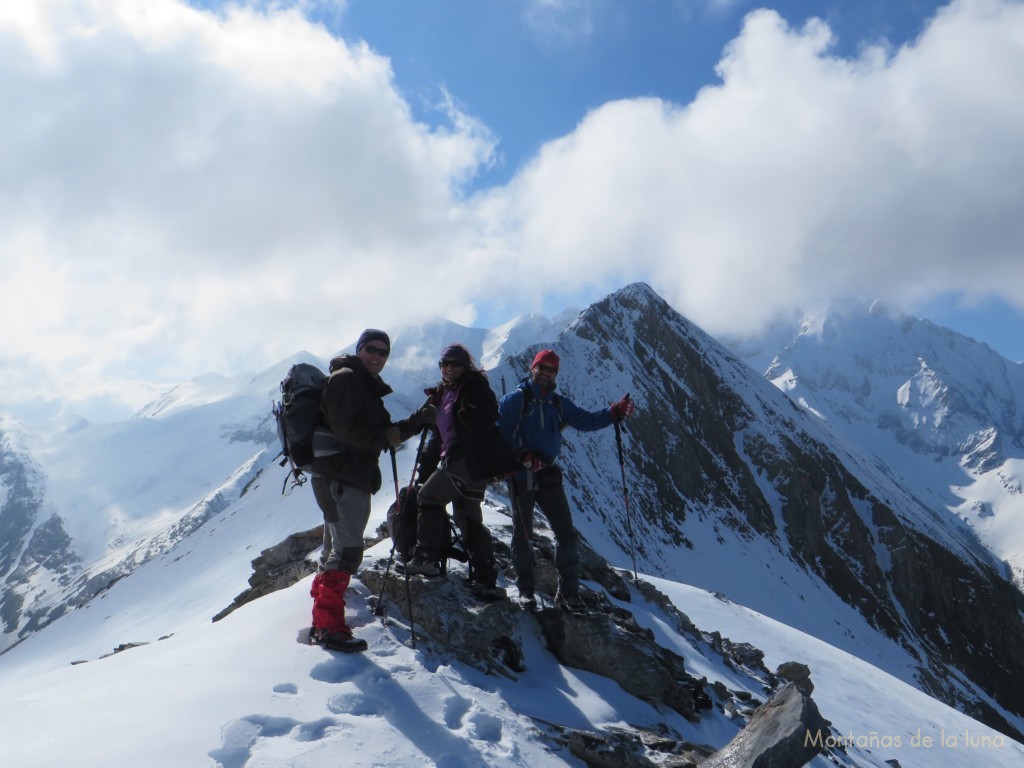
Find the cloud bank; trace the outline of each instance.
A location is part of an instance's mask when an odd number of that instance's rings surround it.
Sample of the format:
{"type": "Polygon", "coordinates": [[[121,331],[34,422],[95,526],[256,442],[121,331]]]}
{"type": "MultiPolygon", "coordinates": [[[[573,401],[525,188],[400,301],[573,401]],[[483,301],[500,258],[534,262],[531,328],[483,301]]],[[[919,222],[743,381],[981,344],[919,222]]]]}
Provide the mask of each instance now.
{"type": "Polygon", "coordinates": [[[998,295],[1024,309],[1024,219],[1015,213],[1024,207],[1024,188],[1018,182],[1024,169],[1024,101],[1016,95],[1024,75],[1024,7],[1020,3],[968,0],[947,6],[915,43],[895,51],[868,47],[854,61],[831,56],[832,32],[819,20],[793,30],[773,11],[752,12],[719,63],[720,84],[703,89],[692,103],[680,106],[653,99],[612,102],[589,114],[573,134],[552,142],[507,188],[494,191],[490,219],[532,267],[563,280],[575,275],[647,279],[677,308],[712,332],[753,331],[782,308],[844,296],[880,296],[908,305],[951,290],[998,295]]]}
{"type": "Polygon", "coordinates": [[[141,405],[155,382],[175,381],[209,371],[257,370],[303,348],[325,355],[350,342],[367,325],[387,327],[437,314],[470,324],[483,313],[530,311],[553,298],[601,294],[631,280],[647,280],[681,311],[713,333],[752,331],[782,308],[847,295],[882,296],[906,304],[951,291],[998,296],[1024,309],[1024,186],[1024,99],[1024,5],[1006,0],[961,0],[944,8],[915,42],[900,49],[866,48],[854,60],[834,56],[830,29],[820,20],[792,29],[773,11],[752,12],[720,60],[718,81],[685,106],[647,98],[608,103],[583,118],[574,133],[551,141],[505,186],[470,194],[466,183],[492,161],[498,137],[439,93],[436,124],[417,122],[398,90],[386,56],[337,38],[295,9],[233,8],[218,15],[172,0],[43,0],[0,8],[0,96],[10,117],[0,124],[0,322],[9,330],[0,349],[0,372],[7,386],[0,409],[47,397],[81,406],[106,400],[141,405]]]}

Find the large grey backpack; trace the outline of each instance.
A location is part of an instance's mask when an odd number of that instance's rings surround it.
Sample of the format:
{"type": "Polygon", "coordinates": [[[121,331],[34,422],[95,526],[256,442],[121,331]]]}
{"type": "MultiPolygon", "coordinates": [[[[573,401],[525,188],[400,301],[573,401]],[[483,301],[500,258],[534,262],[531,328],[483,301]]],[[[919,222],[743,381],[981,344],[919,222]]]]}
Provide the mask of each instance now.
{"type": "Polygon", "coordinates": [[[300,485],[306,480],[302,473],[309,473],[314,458],[338,454],[343,447],[323,422],[319,409],[321,397],[328,378],[317,366],[307,363],[298,363],[292,366],[280,384],[282,399],[274,402],[272,410],[276,423],[281,449],[281,467],[290,462],[296,485],[300,485]]]}

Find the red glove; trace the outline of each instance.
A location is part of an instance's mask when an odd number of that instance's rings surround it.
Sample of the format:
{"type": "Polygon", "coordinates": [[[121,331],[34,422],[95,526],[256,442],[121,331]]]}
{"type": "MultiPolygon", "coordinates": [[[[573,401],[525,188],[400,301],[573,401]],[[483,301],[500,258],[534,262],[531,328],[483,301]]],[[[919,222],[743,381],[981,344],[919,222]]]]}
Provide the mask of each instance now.
{"type": "Polygon", "coordinates": [[[523,450],[517,457],[522,466],[529,471],[538,472],[546,466],[542,458],[533,454],[528,450],[523,450]]]}
{"type": "Polygon", "coordinates": [[[614,423],[620,422],[625,418],[633,414],[635,410],[635,404],[627,393],[622,399],[611,406],[611,411],[614,423]]]}

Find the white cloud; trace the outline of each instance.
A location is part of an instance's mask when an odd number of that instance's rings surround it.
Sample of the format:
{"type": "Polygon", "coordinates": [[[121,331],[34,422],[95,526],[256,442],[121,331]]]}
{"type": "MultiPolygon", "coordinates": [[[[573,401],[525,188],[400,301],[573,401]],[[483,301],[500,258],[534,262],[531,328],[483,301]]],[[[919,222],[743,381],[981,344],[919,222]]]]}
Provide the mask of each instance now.
{"type": "Polygon", "coordinates": [[[394,88],[388,61],[361,46],[348,46],[293,10],[259,12],[235,7],[220,17],[171,0],[137,2],[54,0],[0,11],[0,97],[16,117],[0,124],[0,281],[12,295],[0,305],[0,323],[23,330],[6,338],[2,355],[7,402],[43,394],[18,388],[100,373],[173,379],[213,369],[233,370],[267,364],[303,348],[327,353],[349,342],[369,320],[385,326],[408,311],[424,310],[445,287],[432,279],[432,264],[460,254],[466,228],[457,185],[490,156],[494,138],[448,105],[453,127],[435,130],[416,122],[394,88]]]}
{"type": "Polygon", "coordinates": [[[899,50],[866,49],[853,61],[832,55],[830,30],[820,21],[793,30],[771,11],[753,12],[719,64],[722,81],[683,106],[646,98],[608,103],[587,116],[573,133],[549,143],[511,183],[466,200],[462,183],[490,161],[496,139],[438,88],[443,128],[418,123],[395,88],[388,60],[360,45],[349,45],[304,18],[297,4],[210,14],[173,0],[37,0],[0,9],[0,98],[10,119],[0,122],[0,323],[9,330],[0,348],[4,409],[30,398],[76,400],[127,398],[135,406],[151,380],[175,381],[200,373],[258,369],[302,349],[328,355],[369,325],[387,327],[438,313],[468,324],[479,310],[534,310],[553,294],[600,293],[637,278],[649,281],[679,309],[713,332],[746,330],[788,305],[855,293],[893,298],[902,304],[952,291],[998,295],[1024,309],[1024,186],[1024,103],[1017,94],[1024,75],[1024,5],[1006,0],[964,0],[948,6],[914,44],[899,50]]]}
{"type": "Polygon", "coordinates": [[[1018,92],[1024,77],[1024,6],[1015,2],[963,0],[946,7],[917,42],[899,50],[866,49],[853,61],[831,55],[831,32],[821,20],[793,30],[773,11],[752,12],[720,63],[721,85],[705,88],[691,104],[681,107],[656,100],[631,100],[608,104],[592,112],[572,135],[547,145],[528,169],[488,201],[487,213],[532,266],[556,279],[648,278],[676,307],[713,332],[748,330],[788,305],[847,294],[891,297],[906,305],[951,289],[998,294],[1024,309],[1024,188],[1018,183],[1024,173],[1024,103],[1018,92]]]}
{"type": "Polygon", "coordinates": [[[593,9],[596,0],[525,0],[523,14],[524,20],[543,43],[558,45],[570,45],[582,39],[590,38],[594,30],[593,9]]]}

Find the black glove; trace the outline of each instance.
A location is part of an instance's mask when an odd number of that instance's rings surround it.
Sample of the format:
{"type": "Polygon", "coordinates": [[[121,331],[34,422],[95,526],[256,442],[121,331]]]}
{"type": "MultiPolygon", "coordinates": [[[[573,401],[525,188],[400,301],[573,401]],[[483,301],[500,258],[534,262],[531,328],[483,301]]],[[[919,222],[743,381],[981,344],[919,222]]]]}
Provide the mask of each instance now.
{"type": "Polygon", "coordinates": [[[437,408],[431,403],[425,403],[415,414],[420,426],[431,426],[436,424],[437,418],[437,408]]]}

